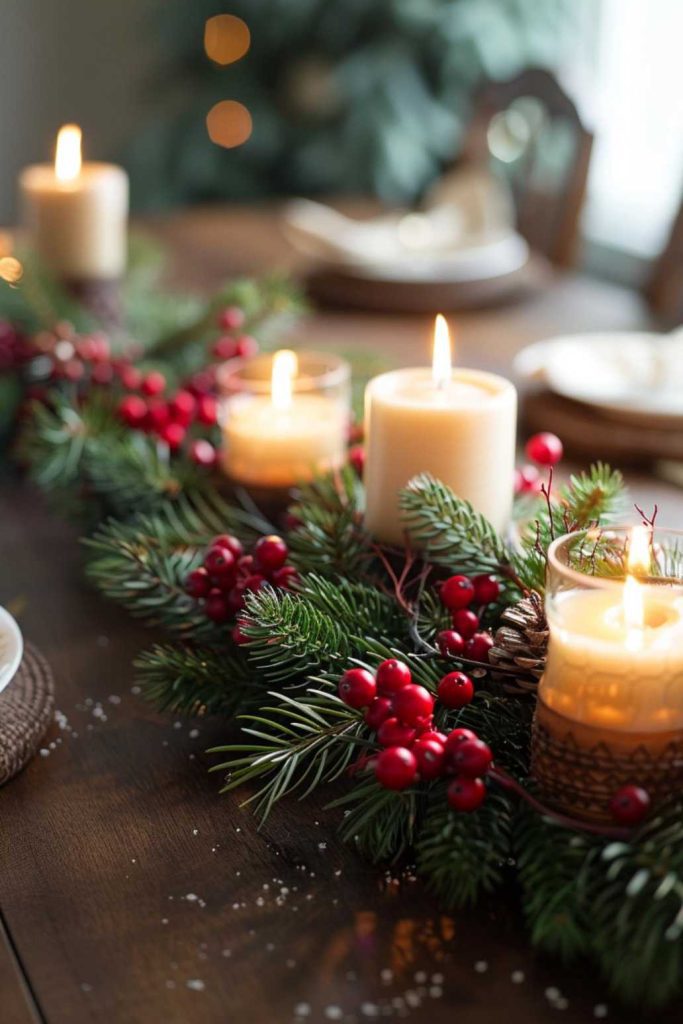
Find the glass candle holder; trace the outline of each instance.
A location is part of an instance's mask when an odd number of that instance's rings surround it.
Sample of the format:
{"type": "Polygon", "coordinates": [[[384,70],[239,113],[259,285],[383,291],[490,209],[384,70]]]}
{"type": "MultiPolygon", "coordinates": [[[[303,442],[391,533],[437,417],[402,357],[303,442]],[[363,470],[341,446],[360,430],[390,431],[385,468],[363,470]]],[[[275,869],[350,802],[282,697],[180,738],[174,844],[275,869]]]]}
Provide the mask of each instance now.
{"type": "Polygon", "coordinates": [[[250,489],[286,490],[297,484],[308,482],[322,473],[342,466],[346,459],[348,431],[350,422],[350,367],[344,360],[332,354],[304,351],[296,353],[284,350],[274,353],[263,354],[248,360],[230,360],[219,369],[220,419],[222,433],[221,464],[229,479],[250,489]]]}
{"type": "Polygon", "coordinates": [[[621,784],[643,785],[653,798],[661,798],[683,782],[683,532],[622,527],[573,533],[557,540],[549,548],[546,598],[549,644],[545,673],[540,683],[534,728],[532,770],[550,800],[566,811],[594,820],[609,820],[608,803],[621,784]],[[635,558],[637,542],[642,551],[635,558]]]}

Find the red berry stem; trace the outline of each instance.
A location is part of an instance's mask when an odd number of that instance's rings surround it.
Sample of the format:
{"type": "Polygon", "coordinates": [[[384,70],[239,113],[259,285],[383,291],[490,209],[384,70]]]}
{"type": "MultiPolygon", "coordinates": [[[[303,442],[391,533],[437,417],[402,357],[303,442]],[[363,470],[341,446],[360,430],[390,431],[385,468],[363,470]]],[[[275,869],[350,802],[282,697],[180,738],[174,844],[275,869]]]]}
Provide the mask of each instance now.
{"type": "Polygon", "coordinates": [[[526,802],[533,810],[562,827],[618,840],[628,840],[632,834],[633,830],[583,821],[558,812],[546,805],[527,790],[515,779],[495,764],[489,768],[488,778],[526,802]]]}

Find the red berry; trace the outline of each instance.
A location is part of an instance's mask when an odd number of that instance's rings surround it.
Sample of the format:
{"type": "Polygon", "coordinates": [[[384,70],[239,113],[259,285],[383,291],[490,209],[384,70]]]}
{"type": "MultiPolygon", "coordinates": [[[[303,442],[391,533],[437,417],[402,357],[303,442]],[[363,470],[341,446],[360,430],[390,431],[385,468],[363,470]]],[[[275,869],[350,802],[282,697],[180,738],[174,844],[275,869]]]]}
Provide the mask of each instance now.
{"type": "Polygon", "coordinates": [[[394,790],[402,790],[415,782],[417,773],[417,761],[415,755],[405,747],[394,746],[382,751],[377,758],[375,766],[375,773],[377,780],[383,787],[394,790]]]}
{"type": "Polygon", "coordinates": [[[395,714],[403,724],[415,726],[432,716],[434,708],[434,698],[424,686],[414,684],[410,684],[397,692],[394,698],[394,706],[395,714]]]}
{"type": "Polygon", "coordinates": [[[393,710],[392,701],[387,697],[379,696],[374,698],[365,713],[365,722],[370,728],[376,731],[386,719],[392,716],[393,710]]]}
{"type": "Polygon", "coordinates": [[[195,398],[188,390],[180,390],[169,402],[169,412],[172,419],[186,426],[191,423],[196,409],[197,403],[195,398]]]}
{"type": "Polygon", "coordinates": [[[260,538],[257,542],[254,548],[254,555],[256,562],[264,571],[269,573],[281,568],[284,564],[288,556],[288,549],[286,543],[281,537],[275,535],[271,535],[260,538]]]}
{"type": "Polygon", "coordinates": [[[212,576],[218,578],[228,578],[233,579],[236,574],[236,561],[232,552],[224,546],[214,546],[209,549],[204,558],[203,564],[208,573],[212,576]]]}
{"type": "Polygon", "coordinates": [[[229,335],[218,339],[212,346],[211,353],[214,358],[220,360],[228,360],[236,357],[237,353],[237,349],[235,339],[229,335]]]}
{"type": "Polygon", "coordinates": [[[167,443],[169,447],[172,451],[176,451],[181,447],[186,435],[186,431],[185,427],[178,423],[170,422],[159,431],[160,438],[167,443]]]}
{"type": "Polygon", "coordinates": [[[231,610],[225,595],[218,590],[212,590],[207,596],[204,607],[205,613],[208,618],[215,622],[223,622],[228,621],[231,617],[231,610]]]}
{"type": "Polygon", "coordinates": [[[447,799],[451,808],[460,812],[471,812],[477,809],[483,802],[486,796],[486,786],[481,778],[456,778],[449,785],[447,791],[447,799]]]}
{"type": "Polygon", "coordinates": [[[384,720],[377,731],[377,738],[380,745],[384,747],[403,746],[408,746],[415,740],[417,730],[400,722],[397,717],[393,716],[384,720]]]}
{"type": "Polygon", "coordinates": [[[272,573],[271,580],[273,585],[279,588],[287,590],[294,589],[299,582],[299,575],[295,567],[290,565],[285,565],[272,573]]]}
{"type": "Polygon", "coordinates": [[[525,465],[515,470],[514,483],[514,488],[515,494],[540,494],[542,483],[539,472],[535,466],[531,465],[525,465]]]}
{"type": "MultiPolygon", "coordinates": [[[[85,366],[81,359],[70,359],[62,365],[62,376],[67,380],[74,382],[78,381],[84,376],[85,370],[85,366]]],[[[102,383],[109,383],[107,381],[102,383]]],[[[92,375],[94,380],[94,375],[92,375]]]]}
{"type": "Polygon", "coordinates": [[[144,394],[151,397],[159,395],[163,393],[166,387],[166,380],[163,374],[157,371],[152,371],[144,376],[141,383],[141,388],[144,394]]]}
{"type": "Polygon", "coordinates": [[[243,581],[243,586],[245,591],[256,592],[263,588],[267,582],[266,577],[259,573],[253,573],[245,578],[243,581]]]}
{"type": "Polygon", "coordinates": [[[213,368],[209,367],[191,376],[185,387],[197,397],[207,396],[213,389],[215,385],[215,378],[213,372],[213,368]]]}
{"type": "Polygon", "coordinates": [[[231,634],[232,639],[235,644],[239,646],[249,643],[251,638],[244,632],[244,628],[247,624],[247,622],[239,622],[233,628],[231,634]]]}
{"type": "Polygon", "coordinates": [[[376,674],[378,692],[383,695],[392,697],[412,682],[411,671],[407,664],[402,661],[392,658],[384,661],[377,667],[376,674]]]}
{"type": "Polygon", "coordinates": [[[419,737],[413,745],[412,750],[415,755],[420,775],[424,780],[432,780],[442,775],[445,753],[443,744],[434,739],[419,737]]]}
{"type": "Polygon", "coordinates": [[[217,320],[218,326],[224,330],[236,330],[243,326],[245,319],[245,315],[243,310],[239,307],[234,305],[225,308],[218,313],[217,320]]]}
{"type": "Polygon", "coordinates": [[[438,742],[443,746],[445,745],[447,738],[446,734],[428,727],[425,731],[419,732],[418,740],[434,740],[438,742]]]}
{"type": "Polygon", "coordinates": [[[237,537],[227,534],[221,534],[214,537],[211,541],[210,548],[221,547],[226,548],[233,555],[235,559],[241,559],[243,552],[243,546],[237,537]]]}
{"type": "Polygon", "coordinates": [[[240,576],[245,578],[255,572],[255,563],[252,555],[242,555],[238,561],[238,571],[240,576]]]}
{"type": "Polygon", "coordinates": [[[475,590],[474,603],[477,605],[487,605],[495,602],[500,595],[501,589],[499,581],[491,575],[485,574],[481,574],[471,579],[475,590]]]}
{"type": "Polygon", "coordinates": [[[489,633],[478,632],[474,634],[465,645],[464,654],[467,659],[483,663],[488,663],[490,649],[493,645],[493,640],[489,633]]]}
{"type": "Polygon", "coordinates": [[[555,434],[548,432],[542,432],[534,435],[527,441],[525,448],[526,455],[531,461],[543,466],[554,466],[563,458],[563,446],[561,440],[555,434]]]}
{"type": "Polygon", "coordinates": [[[492,761],[492,752],[486,743],[476,737],[464,739],[453,748],[447,749],[449,763],[456,773],[472,778],[483,775],[488,771],[492,761]]]}
{"type": "Polygon", "coordinates": [[[230,611],[234,616],[244,609],[245,602],[244,597],[244,588],[243,583],[239,582],[228,591],[226,598],[230,611]]]}
{"type": "Polygon", "coordinates": [[[465,608],[471,603],[474,596],[474,588],[472,582],[467,576],[461,575],[454,575],[447,579],[442,585],[440,591],[440,597],[442,602],[450,611],[465,608]]]}
{"type": "Polygon", "coordinates": [[[461,635],[463,639],[467,640],[476,632],[479,626],[479,619],[477,615],[469,609],[459,609],[452,613],[452,622],[454,630],[461,635]]]}
{"type": "Polygon", "coordinates": [[[365,449],[362,445],[357,445],[349,449],[348,458],[350,464],[358,475],[362,477],[365,465],[365,460],[366,456],[365,449]]]}
{"type": "Polygon", "coordinates": [[[110,362],[101,362],[93,365],[91,371],[91,381],[96,384],[107,385],[111,383],[114,378],[114,368],[110,362]]]}
{"type": "Polygon", "coordinates": [[[145,426],[147,430],[157,433],[161,431],[169,422],[169,412],[167,404],[162,399],[152,399],[147,405],[147,414],[145,426]]]}
{"type": "Polygon", "coordinates": [[[476,733],[469,729],[460,727],[452,730],[448,735],[445,742],[446,753],[449,757],[460,744],[467,740],[473,740],[477,739],[476,733]]]}
{"type": "Polygon", "coordinates": [[[443,630],[436,635],[437,645],[442,656],[447,657],[456,657],[462,654],[465,647],[465,642],[462,636],[454,630],[443,630]]]}
{"type": "Polygon", "coordinates": [[[349,706],[355,709],[360,709],[369,706],[375,698],[376,692],[376,684],[374,676],[367,670],[360,668],[351,668],[344,672],[339,682],[338,691],[340,698],[349,706]]]}
{"type": "Polygon", "coordinates": [[[615,820],[621,825],[634,825],[638,823],[645,817],[649,810],[651,802],[648,792],[644,788],[630,784],[621,787],[612,798],[609,804],[609,810],[615,820]]]}
{"type": "Polygon", "coordinates": [[[190,460],[199,466],[210,468],[216,464],[217,456],[216,450],[210,442],[204,439],[196,439],[191,442],[188,452],[190,460]]]}
{"type": "Polygon", "coordinates": [[[218,408],[216,399],[212,395],[203,394],[197,397],[197,409],[196,418],[199,423],[209,426],[214,425],[217,421],[217,412],[218,408]]]}
{"type": "Polygon", "coordinates": [[[118,411],[119,415],[128,426],[132,428],[140,427],[145,422],[147,415],[147,406],[143,399],[135,395],[129,395],[122,399],[118,406],[118,411]]]}
{"type": "Polygon", "coordinates": [[[190,572],[185,582],[185,588],[188,594],[196,599],[204,597],[208,594],[211,585],[208,573],[204,567],[200,567],[190,572]]]}
{"type": "Polygon", "coordinates": [[[452,708],[460,708],[470,703],[474,695],[474,686],[471,679],[462,672],[455,671],[447,674],[440,681],[438,685],[438,698],[445,707],[452,708]]]}
{"type": "Polygon", "coordinates": [[[249,335],[243,335],[236,339],[236,356],[243,358],[250,358],[256,355],[259,350],[259,345],[256,339],[249,335]]]}
{"type": "Polygon", "coordinates": [[[135,367],[126,363],[120,369],[119,373],[122,384],[128,390],[137,390],[141,384],[142,376],[139,370],[135,367]]]}

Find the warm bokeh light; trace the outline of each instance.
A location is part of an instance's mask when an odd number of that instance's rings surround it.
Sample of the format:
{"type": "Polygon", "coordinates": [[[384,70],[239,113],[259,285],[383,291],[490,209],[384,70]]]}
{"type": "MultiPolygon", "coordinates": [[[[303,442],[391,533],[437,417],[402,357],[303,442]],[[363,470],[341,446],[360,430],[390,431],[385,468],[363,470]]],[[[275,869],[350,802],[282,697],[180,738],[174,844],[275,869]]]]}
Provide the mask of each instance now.
{"type": "Polygon", "coordinates": [[[10,284],[17,284],[21,279],[23,275],[23,267],[20,261],[14,257],[10,256],[0,257],[0,278],[10,284]]]}
{"type": "Polygon", "coordinates": [[[240,59],[248,52],[250,45],[250,31],[245,22],[239,17],[229,14],[220,14],[207,19],[205,26],[204,41],[205,52],[210,59],[220,65],[227,65],[240,59]]]}
{"type": "Polygon", "coordinates": [[[58,133],[56,148],[55,165],[55,174],[58,180],[62,182],[73,181],[81,172],[81,129],[77,125],[69,124],[63,126],[58,133]]]}
{"type": "Polygon", "coordinates": [[[296,353],[290,350],[281,350],[275,353],[273,357],[271,386],[272,404],[277,411],[287,411],[292,405],[293,382],[298,372],[298,359],[296,353]]]}
{"type": "Polygon", "coordinates": [[[630,535],[628,559],[627,563],[629,572],[626,578],[623,595],[623,608],[624,620],[629,627],[641,629],[644,625],[645,619],[643,593],[642,587],[632,573],[648,573],[650,564],[650,546],[651,532],[649,527],[642,525],[633,527],[630,535]]]}
{"type": "Polygon", "coordinates": [[[252,133],[252,118],[247,108],[241,103],[231,100],[225,100],[217,103],[209,112],[206,119],[208,133],[212,142],[226,148],[233,148],[245,143],[252,133]]]}
{"type": "Polygon", "coordinates": [[[443,315],[438,314],[435,320],[433,349],[432,372],[434,384],[438,387],[444,387],[451,379],[452,372],[451,361],[451,341],[448,325],[443,315]]]}

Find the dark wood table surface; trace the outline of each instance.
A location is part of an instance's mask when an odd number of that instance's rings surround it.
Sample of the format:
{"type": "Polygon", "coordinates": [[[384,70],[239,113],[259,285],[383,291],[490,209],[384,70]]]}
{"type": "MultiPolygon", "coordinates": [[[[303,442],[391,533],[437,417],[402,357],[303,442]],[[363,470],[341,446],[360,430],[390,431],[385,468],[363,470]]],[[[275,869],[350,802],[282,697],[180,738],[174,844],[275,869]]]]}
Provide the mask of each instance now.
{"type": "MultiPolygon", "coordinates": [[[[513,894],[505,894],[472,912],[445,915],[416,879],[371,868],[339,843],[323,797],[281,805],[260,833],[237,795],[219,796],[220,778],[207,774],[205,749],[227,736],[223,721],[187,721],[157,714],[138,697],[131,672],[131,659],[151,641],[150,633],[92,592],[83,581],[78,529],[55,515],[30,485],[7,479],[0,486],[0,603],[18,607],[25,636],[45,652],[56,674],[58,719],[29,768],[0,791],[0,1023],[5,1024],[106,1022],[110,1024],[263,1024],[400,1019],[433,1024],[549,1021],[631,1020],[584,965],[570,971],[530,953],[513,894]]],[[[510,356],[525,343],[562,331],[643,326],[648,316],[637,296],[608,285],[561,276],[541,294],[518,305],[455,317],[462,363],[509,372],[510,356]]],[[[206,288],[228,274],[293,264],[270,212],[212,210],[177,215],[151,226],[174,248],[177,279],[206,288]]],[[[426,318],[318,312],[296,329],[297,338],[309,344],[379,350],[406,364],[427,359],[430,324],[426,318]]],[[[642,475],[631,478],[636,498],[662,506],[662,521],[673,525],[683,512],[683,492],[642,475]]],[[[680,1020],[681,1006],[647,1020],[680,1020]]]]}

